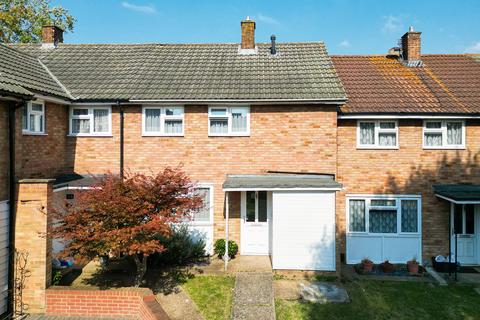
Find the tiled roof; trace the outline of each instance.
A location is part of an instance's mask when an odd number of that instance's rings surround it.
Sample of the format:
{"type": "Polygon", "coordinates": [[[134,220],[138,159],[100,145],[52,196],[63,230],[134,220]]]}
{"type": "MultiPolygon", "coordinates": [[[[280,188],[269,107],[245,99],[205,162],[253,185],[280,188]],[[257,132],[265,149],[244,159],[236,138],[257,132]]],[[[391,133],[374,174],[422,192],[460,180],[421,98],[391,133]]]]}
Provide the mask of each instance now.
{"type": "Polygon", "coordinates": [[[277,43],[277,55],[271,55],[269,50],[270,44],[258,44],[258,54],[244,55],[238,53],[239,44],[144,44],[132,45],[118,44],[84,45],[60,44],[58,48],[50,50],[42,50],[39,45],[15,45],[16,48],[37,56],[59,80],[76,98],[86,100],[106,100],[119,99],[142,100],[246,100],[250,101],[269,100],[329,100],[336,101],[345,99],[345,93],[332,65],[331,60],[322,41],[310,43],[277,43]]]}
{"type": "Polygon", "coordinates": [[[348,99],[347,104],[341,107],[341,112],[348,113],[480,113],[480,57],[473,55],[422,55],[423,67],[411,68],[405,66],[395,59],[384,56],[333,56],[332,59],[336,70],[346,90],[348,99]]]}
{"type": "Polygon", "coordinates": [[[15,94],[28,95],[32,95],[31,91],[66,98],[68,94],[41,63],[38,58],[2,44],[0,44],[0,90],[15,94]]]}

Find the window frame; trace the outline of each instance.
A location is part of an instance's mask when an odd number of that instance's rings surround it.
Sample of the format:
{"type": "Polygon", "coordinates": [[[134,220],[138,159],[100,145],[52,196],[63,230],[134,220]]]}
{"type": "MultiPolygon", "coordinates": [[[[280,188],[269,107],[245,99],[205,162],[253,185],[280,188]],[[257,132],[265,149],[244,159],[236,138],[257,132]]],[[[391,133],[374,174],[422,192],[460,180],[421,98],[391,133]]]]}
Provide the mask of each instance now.
{"type": "Polygon", "coordinates": [[[398,120],[383,119],[375,120],[362,119],[357,121],[357,149],[377,149],[392,150],[399,149],[399,139],[398,120]],[[361,123],[374,123],[374,144],[366,145],[368,144],[361,144],[360,127],[361,123]],[[379,137],[381,133],[395,133],[396,139],[396,144],[393,146],[379,146],[379,137]],[[395,129],[390,129],[380,128],[380,123],[395,123],[395,129]]]}
{"type": "Polygon", "coordinates": [[[110,106],[99,105],[79,106],[70,106],[69,115],[69,136],[78,137],[83,137],[81,136],[90,137],[108,137],[112,136],[112,107],[110,106]],[[94,110],[108,110],[108,131],[104,132],[97,132],[99,133],[94,132],[94,110]],[[90,133],[73,133],[73,119],[88,119],[90,122],[90,133]],[[77,109],[89,110],[87,115],[73,115],[73,111],[77,109]]]}
{"type": "Polygon", "coordinates": [[[245,192],[245,214],[243,223],[248,224],[250,224],[269,223],[269,217],[268,210],[269,212],[268,205],[268,191],[264,190],[248,190],[246,191],[245,192]],[[254,192],[255,194],[255,221],[247,221],[247,203],[248,199],[247,194],[249,192],[254,192]],[[265,207],[266,213],[266,221],[259,221],[259,193],[261,192],[265,192],[266,198],[266,209],[265,207]]]}
{"type": "Polygon", "coordinates": [[[422,217],[422,204],[420,195],[346,195],[346,226],[347,234],[354,235],[379,236],[408,236],[421,235],[422,217]],[[397,212],[397,233],[376,233],[370,232],[370,210],[391,210],[395,209],[397,212]],[[401,227],[402,215],[401,205],[403,200],[413,200],[417,201],[417,232],[404,232],[401,227]],[[365,231],[350,231],[350,200],[365,200],[365,231]],[[396,202],[395,206],[371,206],[371,200],[395,200],[396,202]]]}
{"type": "Polygon", "coordinates": [[[209,201],[210,205],[209,212],[209,221],[195,221],[193,216],[193,218],[189,220],[189,224],[193,226],[212,226],[214,223],[214,187],[213,183],[199,183],[196,185],[196,189],[209,189],[209,201]]]}
{"type": "Polygon", "coordinates": [[[209,106],[208,111],[208,135],[213,137],[218,136],[239,136],[237,137],[246,136],[250,136],[250,118],[251,110],[250,106],[244,105],[235,105],[231,106],[209,106]],[[236,108],[245,108],[247,111],[247,130],[244,132],[232,132],[232,109],[236,108]],[[213,119],[227,119],[227,133],[212,133],[210,129],[211,129],[210,120],[213,119]],[[226,109],[226,115],[212,115],[211,112],[212,109],[226,109]]]}
{"type": "Polygon", "coordinates": [[[423,149],[428,149],[432,150],[439,149],[454,149],[452,150],[461,149],[466,149],[466,127],[465,120],[447,119],[429,119],[423,121],[422,142],[423,149]],[[451,145],[447,144],[447,139],[448,135],[447,132],[447,123],[461,123],[462,127],[462,144],[458,145],[451,145]],[[442,133],[442,146],[427,146],[425,136],[429,133],[442,133]],[[441,128],[427,128],[427,123],[433,123],[436,122],[441,122],[441,128]]]}
{"type": "Polygon", "coordinates": [[[36,100],[34,101],[29,101],[23,108],[27,108],[26,117],[26,128],[23,128],[24,119],[23,118],[25,115],[22,111],[22,134],[27,135],[46,135],[45,118],[46,120],[46,110],[45,101],[41,100],[36,100]],[[42,131],[32,131],[30,128],[30,115],[38,115],[42,116],[42,131]],[[32,110],[32,106],[33,104],[37,104],[42,106],[42,111],[36,111],[32,110]]]}
{"type": "Polygon", "coordinates": [[[142,136],[148,137],[157,136],[167,136],[176,137],[174,136],[180,137],[184,136],[185,132],[185,107],[180,105],[164,106],[158,106],[150,105],[148,106],[142,106],[142,136]],[[160,131],[146,131],[146,110],[160,110],[160,131]],[[166,120],[182,120],[182,133],[165,133],[165,124],[166,120]],[[168,108],[181,109],[183,114],[180,116],[170,115],[166,115],[166,109],[170,109],[168,108]]]}

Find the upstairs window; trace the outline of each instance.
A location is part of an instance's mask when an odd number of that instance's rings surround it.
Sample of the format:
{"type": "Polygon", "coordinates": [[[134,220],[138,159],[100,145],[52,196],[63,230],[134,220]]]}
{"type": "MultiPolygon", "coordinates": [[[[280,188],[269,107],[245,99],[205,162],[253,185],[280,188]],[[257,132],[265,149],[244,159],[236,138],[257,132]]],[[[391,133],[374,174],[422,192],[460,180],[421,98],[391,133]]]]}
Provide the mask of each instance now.
{"type": "Polygon", "coordinates": [[[209,107],[209,136],[244,136],[249,135],[250,127],[250,107],[209,107]]]}
{"type": "Polygon", "coordinates": [[[465,125],[464,121],[452,121],[448,120],[440,121],[429,121],[424,121],[423,134],[423,147],[426,149],[461,149],[465,148],[465,125]]]}
{"type": "Polygon", "coordinates": [[[143,136],[184,136],[184,107],[143,107],[143,136]]]}
{"type": "Polygon", "coordinates": [[[396,121],[384,121],[359,121],[357,125],[357,148],[369,148],[392,149],[398,148],[398,126],[396,121]]]}
{"type": "Polygon", "coordinates": [[[23,109],[22,129],[23,133],[28,134],[45,134],[45,106],[43,101],[35,101],[33,102],[29,102],[23,109]]]}
{"type": "Polygon", "coordinates": [[[70,135],[79,136],[104,136],[111,135],[111,107],[72,107],[70,111],[70,135]]]}

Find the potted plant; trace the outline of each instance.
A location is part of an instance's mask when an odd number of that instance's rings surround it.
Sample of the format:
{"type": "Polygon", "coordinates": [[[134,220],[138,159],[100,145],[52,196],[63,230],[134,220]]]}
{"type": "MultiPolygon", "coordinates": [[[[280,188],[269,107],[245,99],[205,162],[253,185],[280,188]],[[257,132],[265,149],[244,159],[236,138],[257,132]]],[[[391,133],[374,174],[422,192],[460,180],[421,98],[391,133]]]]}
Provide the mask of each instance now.
{"type": "Polygon", "coordinates": [[[361,265],[363,272],[368,273],[372,271],[373,269],[374,264],[373,263],[368,257],[366,257],[361,261],[361,265]]]}
{"type": "Polygon", "coordinates": [[[394,265],[390,263],[388,259],[387,258],[380,266],[381,268],[384,273],[392,273],[394,270],[394,265]]]}
{"type": "Polygon", "coordinates": [[[413,257],[412,260],[408,261],[407,262],[407,268],[409,273],[413,274],[417,274],[419,270],[419,264],[416,259],[416,257],[413,257]]]}

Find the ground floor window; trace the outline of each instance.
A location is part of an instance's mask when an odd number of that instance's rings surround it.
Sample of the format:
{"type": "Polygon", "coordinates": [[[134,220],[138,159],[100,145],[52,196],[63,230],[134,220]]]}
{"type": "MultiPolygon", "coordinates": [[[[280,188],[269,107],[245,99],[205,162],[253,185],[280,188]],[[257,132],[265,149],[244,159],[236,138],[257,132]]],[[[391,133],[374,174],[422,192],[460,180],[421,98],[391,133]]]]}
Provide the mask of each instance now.
{"type": "Polygon", "coordinates": [[[202,196],[203,203],[202,207],[195,212],[193,216],[193,222],[202,223],[213,223],[213,194],[212,187],[208,186],[199,186],[196,190],[197,195],[202,196]]]}
{"type": "Polygon", "coordinates": [[[347,198],[348,222],[349,232],[355,232],[377,234],[419,233],[420,211],[420,199],[401,196],[363,196],[357,197],[347,198]]]}

